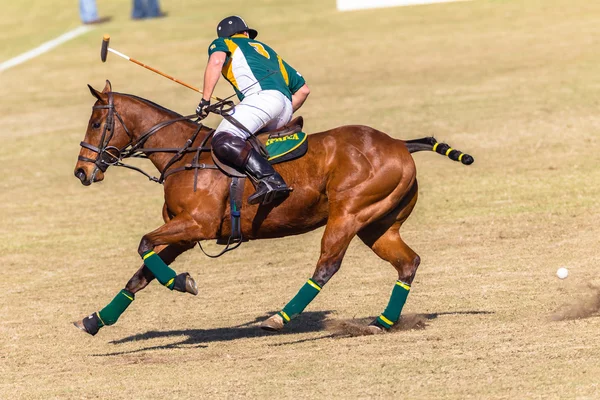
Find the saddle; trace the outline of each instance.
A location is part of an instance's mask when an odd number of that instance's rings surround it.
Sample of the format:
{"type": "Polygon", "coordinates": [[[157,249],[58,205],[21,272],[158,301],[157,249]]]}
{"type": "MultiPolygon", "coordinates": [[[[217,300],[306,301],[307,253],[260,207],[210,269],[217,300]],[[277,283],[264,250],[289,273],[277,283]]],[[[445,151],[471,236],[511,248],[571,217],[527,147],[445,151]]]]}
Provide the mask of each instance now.
{"type": "Polygon", "coordinates": [[[293,134],[302,131],[304,121],[302,116],[299,116],[288,123],[284,126],[276,130],[267,132],[260,132],[256,135],[260,138],[258,139],[263,139],[266,134],[268,138],[278,138],[293,134]]]}

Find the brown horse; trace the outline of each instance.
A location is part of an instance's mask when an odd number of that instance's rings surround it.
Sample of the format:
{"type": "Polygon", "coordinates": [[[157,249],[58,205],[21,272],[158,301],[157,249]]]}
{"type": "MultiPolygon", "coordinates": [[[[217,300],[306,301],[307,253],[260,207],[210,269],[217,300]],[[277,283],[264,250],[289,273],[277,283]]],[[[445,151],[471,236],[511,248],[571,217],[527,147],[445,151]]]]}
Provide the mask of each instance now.
{"type": "MultiPolygon", "coordinates": [[[[276,204],[250,205],[244,202],[240,228],[244,240],[274,238],[304,233],[325,225],[320,254],[313,276],[283,310],[264,321],[261,328],[278,331],[292,318],[300,313],[338,270],[351,240],[358,235],[378,256],[387,261],[397,270],[398,276],[388,307],[369,327],[375,333],[390,327],[397,321],[421,259],[401,238],[399,230],[417,202],[416,170],[411,151],[432,150],[466,164],[474,162],[471,157],[431,138],[403,142],[367,126],[344,126],[308,136],[308,153],[301,158],[276,165],[276,169],[293,189],[289,197],[276,204]]],[[[210,239],[226,240],[231,235],[229,199],[229,186],[231,179],[216,169],[188,168],[192,163],[213,165],[209,152],[184,152],[175,160],[173,154],[159,149],[184,148],[191,140],[193,148],[210,145],[209,137],[212,130],[153,103],[135,96],[113,92],[109,81],[102,92],[89,87],[96,100],[74,174],[85,185],[103,180],[106,168],[120,160],[127,148],[135,147],[145,153],[158,170],[167,176],[164,180],[165,203],[163,209],[164,225],[142,237],[139,250],[141,256],[157,253],[167,269],[177,256],[193,247],[197,242],[210,239]]],[[[77,327],[93,335],[101,326],[113,324],[133,299],[135,293],[146,287],[156,276],[146,260],[116,298],[103,310],[75,323],[77,327]]],[[[196,294],[197,289],[188,273],[177,276],[173,289],[196,294]]],[[[244,199],[252,192],[252,186],[246,185],[244,199]]]]}

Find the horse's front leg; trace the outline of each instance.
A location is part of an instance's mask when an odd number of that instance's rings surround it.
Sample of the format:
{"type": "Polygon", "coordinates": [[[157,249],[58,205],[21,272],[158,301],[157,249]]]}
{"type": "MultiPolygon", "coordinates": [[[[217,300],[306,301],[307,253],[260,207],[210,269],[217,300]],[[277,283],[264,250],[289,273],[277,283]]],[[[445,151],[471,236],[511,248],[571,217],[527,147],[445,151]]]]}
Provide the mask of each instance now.
{"type": "Polygon", "coordinates": [[[135,293],[143,289],[156,277],[159,282],[172,290],[197,294],[197,287],[195,282],[188,273],[176,275],[174,271],[168,266],[178,255],[195,246],[195,241],[201,238],[202,233],[198,224],[186,213],[177,216],[158,229],[144,236],[139,247],[140,254],[144,260],[144,264],[134,275],[127,284],[107,306],[100,311],[96,312],[81,320],[74,323],[76,327],[92,335],[96,334],[102,326],[114,324],[135,298],[135,293]]]}
{"type": "MultiPolygon", "coordinates": [[[[143,264],[128,282],[125,289],[134,294],[143,289],[155,278],[154,274],[150,270],[150,269],[143,264]]],[[[157,246],[155,250],[166,264],[169,265],[175,260],[175,258],[184,252],[194,247],[194,243],[189,245],[179,245],[157,246]]],[[[189,292],[195,295],[197,293],[189,292]]]]}
{"type": "MultiPolygon", "coordinates": [[[[170,261],[164,256],[162,252],[158,253],[154,250],[157,246],[178,244],[191,248],[197,240],[203,237],[205,233],[201,227],[186,211],[179,214],[162,226],[154,231],[143,236],[137,251],[143,259],[144,265],[155,278],[163,285],[172,290],[189,293],[197,295],[197,286],[194,280],[188,273],[184,273],[177,275],[175,271],[169,267],[170,261]]],[[[142,269],[141,274],[145,278],[144,273],[144,269],[142,269]]]]}

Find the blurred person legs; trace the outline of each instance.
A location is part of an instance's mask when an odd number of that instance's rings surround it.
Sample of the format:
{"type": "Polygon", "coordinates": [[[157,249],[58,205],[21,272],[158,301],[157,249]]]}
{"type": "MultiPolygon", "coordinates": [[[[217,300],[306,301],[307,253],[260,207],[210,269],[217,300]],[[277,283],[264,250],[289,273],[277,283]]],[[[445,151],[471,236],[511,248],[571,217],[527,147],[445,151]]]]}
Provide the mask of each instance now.
{"type": "Polygon", "coordinates": [[[85,24],[93,24],[105,22],[109,21],[111,17],[103,17],[99,19],[95,0],[79,0],[80,20],[85,24]]]}
{"type": "Polygon", "coordinates": [[[133,0],[132,19],[137,19],[154,18],[166,16],[166,13],[161,12],[159,2],[158,0],[133,0]]]}

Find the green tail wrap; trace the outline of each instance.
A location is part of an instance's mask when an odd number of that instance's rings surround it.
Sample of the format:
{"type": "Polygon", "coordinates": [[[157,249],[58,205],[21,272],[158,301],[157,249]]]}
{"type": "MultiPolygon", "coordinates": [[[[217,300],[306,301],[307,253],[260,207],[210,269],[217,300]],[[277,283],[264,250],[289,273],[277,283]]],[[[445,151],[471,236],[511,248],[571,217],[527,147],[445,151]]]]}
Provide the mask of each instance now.
{"type": "Polygon", "coordinates": [[[144,264],[153,274],[160,283],[165,286],[171,290],[173,290],[174,282],[175,282],[176,272],[172,269],[162,260],[158,254],[151,250],[151,251],[144,253],[143,258],[144,264]]]}
{"type": "Polygon", "coordinates": [[[134,294],[124,289],[123,288],[108,305],[101,310],[98,314],[100,321],[99,327],[106,325],[112,325],[117,322],[118,319],[122,314],[134,300],[134,294]]]}
{"type": "Polygon", "coordinates": [[[391,297],[387,306],[383,313],[377,318],[378,322],[387,328],[390,328],[399,320],[402,309],[407,299],[410,289],[410,285],[398,280],[395,285],[391,295],[391,297]]]}
{"type": "Polygon", "coordinates": [[[317,295],[320,291],[321,287],[313,281],[310,278],[303,286],[296,295],[283,309],[279,314],[281,315],[285,323],[289,322],[292,319],[301,313],[306,307],[317,295]]]}

